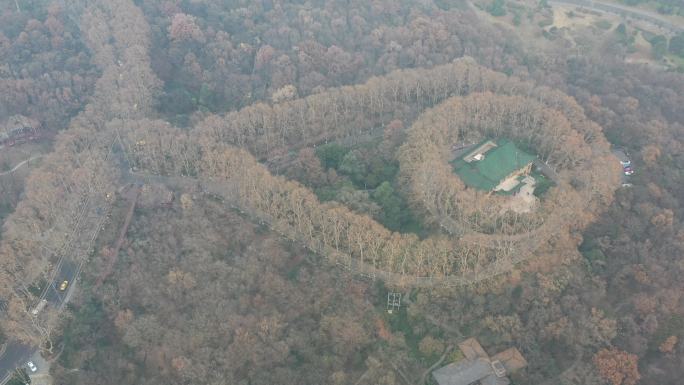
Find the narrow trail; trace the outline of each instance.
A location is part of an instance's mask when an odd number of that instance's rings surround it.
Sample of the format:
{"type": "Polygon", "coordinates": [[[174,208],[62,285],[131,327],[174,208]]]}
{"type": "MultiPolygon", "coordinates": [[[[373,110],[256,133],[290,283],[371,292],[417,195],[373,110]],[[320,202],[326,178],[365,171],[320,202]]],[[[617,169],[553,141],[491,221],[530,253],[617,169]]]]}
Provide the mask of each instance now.
{"type": "Polygon", "coordinates": [[[124,222],[120,229],[119,236],[114,246],[109,253],[106,265],[96,282],[95,287],[100,287],[105,280],[112,272],[118,258],[119,252],[125,240],[126,233],[131,222],[140,192],[140,187],[133,185],[122,195],[129,202],[129,206],[125,218],[124,222]]]}
{"type": "Polygon", "coordinates": [[[32,157],[21,162],[16,165],[11,169],[7,171],[0,173],[0,177],[6,175],[14,173],[17,170],[22,166],[33,160],[41,158],[44,155],[37,155],[33,157],[32,157]]]}

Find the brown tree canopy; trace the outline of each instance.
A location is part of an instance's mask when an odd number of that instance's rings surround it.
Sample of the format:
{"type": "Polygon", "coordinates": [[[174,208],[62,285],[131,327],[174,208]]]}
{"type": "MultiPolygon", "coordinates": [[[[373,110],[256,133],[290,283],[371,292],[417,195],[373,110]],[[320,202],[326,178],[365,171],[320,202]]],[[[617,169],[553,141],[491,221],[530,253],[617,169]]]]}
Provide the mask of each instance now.
{"type": "MultiPolygon", "coordinates": [[[[482,232],[486,228],[492,239],[518,234],[521,242],[538,245],[562,228],[581,228],[589,223],[595,212],[612,200],[612,192],[618,185],[619,170],[605,138],[598,132],[583,136],[587,130],[583,125],[589,125],[591,130],[598,130],[581,112],[565,117],[564,110],[577,107],[571,99],[564,99],[567,108],[549,107],[528,97],[473,93],[466,97],[451,98],[419,117],[409,131],[406,143],[400,150],[401,176],[416,207],[427,216],[428,220],[439,224],[453,233],[482,232]],[[508,198],[466,188],[447,163],[451,158],[452,146],[461,143],[476,143],[488,138],[507,138],[526,145],[536,151],[541,160],[552,166],[559,174],[558,186],[551,190],[539,210],[532,214],[515,215],[513,221],[504,218],[502,207],[508,198]],[[571,186],[571,180],[581,180],[584,187],[571,186]]],[[[478,236],[481,241],[486,237],[478,236]]]]}
{"type": "Polygon", "coordinates": [[[600,350],[593,358],[595,364],[602,378],[614,385],[635,385],[641,377],[638,370],[638,360],[637,356],[614,348],[600,350]]]}
{"type": "MultiPolygon", "coordinates": [[[[286,236],[300,241],[329,260],[360,273],[382,278],[395,284],[424,286],[475,282],[508,271],[517,263],[532,256],[535,249],[551,236],[558,238],[569,235],[556,230],[565,224],[568,228],[582,228],[596,212],[610,201],[618,174],[599,127],[587,120],[578,106],[568,97],[482,69],[469,59],[430,70],[403,71],[361,86],[329,90],[324,94],[268,106],[263,104],[241,110],[222,118],[211,116],[187,134],[161,121],[140,121],[129,124],[125,141],[130,156],[137,168],[157,174],[198,177],[205,186],[286,236]],[[382,120],[382,110],[398,103],[425,105],[439,101],[452,92],[468,93],[474,90],[491,89],[512,93],[523,91],[545,97],[544,105],[519,96],[499,97],[488,94],[450,99],[419,116],[417,126],[443,130],[443,139],[433,136],[442,147],[426,150],[419,147],[426,141],[417,137],[430,130],[416,127],[408,142],[419,156],[437,157],[445,146],[463,138],[500,134],[505,127],[511,127],[508,135],[540,146],[540,152],[567,174],[561,188],[554,190],[543,214],[549,217],[546,231],[533,229],[535,221],[530,221],[522,237],[506,232],[501,236],[436,236],[420,241],[415,235],[393,233],[371,219],[330,203],[322,204],[311,191],[297,183],[273,176],[250,153],[232,146],[243,146],[264,157],[278,148],[289,148],[321,138],[343,137],[352,134],[353,122],[382,120]],[[568,185],[571,178],[582,180],[585,186],[580,193],[568,185]],[[570,221],[565,214],[580,207],[586,207],[586,215],[574,215],[570,221]],[[461,130],[451,129],[438,121],[449,122],[461,130]],[[477,129],[468,131],[477,122],[484,122],[477,129]],[[307,132],[307,127],[316,128],[317,132],[307,132]],[[447,80],[438,83],[438,75],[447,80]]],[[[460,191],[458,181],[436,160],[425,162],[405,156],[404,171],[416,167],[430,168],[430,173],[415,173],[422,176],[438,171],[460,191]]],[[[493,207],[478,195],[450,203],[455,209],[467,207],[475,211],[493,207]]],[[[450,184],[436,181],[428,185],[440,189],[450,184]]]]}
{"type": "Polygon", "coordinates": [[[44,343],[51,348],[52,331],[59,323],[59,313],[54,309],[37,319],[28,312],[42,298],[30,286],[43,288],[41,282],[53,280],[54,269],[65,257],[77,264],[84,262],[91,254],[94,239],[105,220],[119,181],[120,169],[112,159],[113,148],[119,131],[124,127],[127,119],[141,118],[151,113],[155,91],[160,84],[148,65],[149,28],[139,9],[130,0],[92,2],[85,10],[81,27],[86,40],[102,73],[95,85],[93,96],[82,112],[73,119],[68,129],[59,133],[55,140],[54,152],[43,158],[44,162],[26,181],[24,198],[3,224],[3,235],[0,247],[0,263],[3,270],[12,280],[1,287],[1,296],[25,311],[6,312],[4,325],[15,337],[33,344],[44,343]]]}

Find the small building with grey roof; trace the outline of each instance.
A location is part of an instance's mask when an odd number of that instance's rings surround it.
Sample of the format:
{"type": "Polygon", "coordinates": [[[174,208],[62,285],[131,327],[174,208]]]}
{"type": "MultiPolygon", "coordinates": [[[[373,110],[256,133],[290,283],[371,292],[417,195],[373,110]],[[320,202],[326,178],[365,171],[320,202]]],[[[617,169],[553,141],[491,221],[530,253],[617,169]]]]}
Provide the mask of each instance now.
{"type": "Polygon", "coordinates": [[[465,358],[459,361],[452,363],[434,371],[432,375],[435,381],[440,385],[471,385],[475,384],[486,385],[506,385],[511,384],[507,374],[527,366],[527,362],[517,349],[513,347],[505,350],[490,357],[475,338],[469,338],[458,345],[465,358]]]}

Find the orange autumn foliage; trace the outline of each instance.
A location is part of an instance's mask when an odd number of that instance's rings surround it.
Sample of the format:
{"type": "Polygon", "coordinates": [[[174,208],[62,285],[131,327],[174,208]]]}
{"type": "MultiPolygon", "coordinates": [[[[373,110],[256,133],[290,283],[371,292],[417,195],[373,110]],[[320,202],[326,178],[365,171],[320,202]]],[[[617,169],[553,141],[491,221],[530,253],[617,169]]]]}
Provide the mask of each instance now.
{"type": "Polygon", "coordinates": [[[600,350],[592,359],[597,368],[601,377],[607,381],[614,385],[635,385],[641,377],[638,371],[638,357],[633,354],[613,348],[600,350]]]}
{"type": "Polygon", "coordinates": [[[673,335],[669,337],[659,346],[659,350],[663,353],[672,353],[678,341],[678,337],[674,335],[673,335]]]}

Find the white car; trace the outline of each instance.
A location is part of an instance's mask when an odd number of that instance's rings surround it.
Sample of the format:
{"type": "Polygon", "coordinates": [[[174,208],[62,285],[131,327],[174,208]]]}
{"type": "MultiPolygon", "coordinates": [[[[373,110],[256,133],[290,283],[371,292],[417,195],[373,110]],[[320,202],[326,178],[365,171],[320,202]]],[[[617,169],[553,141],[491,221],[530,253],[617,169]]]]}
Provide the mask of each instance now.
{"type": "Polygon", "coordinates": [[[32,361],[28,361],[27,364],[26,364],[31,371],[31,372],[35,372],[37,371],[37,367],[35,365],[32,361]]]}

